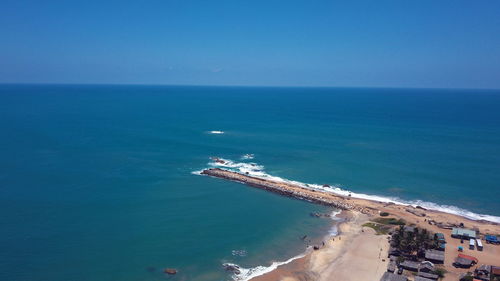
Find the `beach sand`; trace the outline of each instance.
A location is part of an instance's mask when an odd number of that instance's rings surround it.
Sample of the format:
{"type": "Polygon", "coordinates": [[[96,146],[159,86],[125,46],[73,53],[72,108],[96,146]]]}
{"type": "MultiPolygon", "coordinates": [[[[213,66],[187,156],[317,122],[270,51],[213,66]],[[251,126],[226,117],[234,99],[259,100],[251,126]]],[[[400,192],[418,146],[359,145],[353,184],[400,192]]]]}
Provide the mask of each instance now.
{"type": "MultiPolygon", "coordinates": [[[[345,224],[341,231],[347,234],[337,237],[341,238],[345,235],[347,239],[339,245],[335,245],[333,241],[331,247],[312,256],[311,263],[311,268],[319,273],[318,281],[339,280],[367,280],[374,279],[378,280],[386,270],[388,262],[387,256],[389,245],[387,242],[387,235],[376,235],[373,229],[359,226],[367,220],[366,215],[358,215],[361,217],[356,218],[357,222],[352,224],[345,224]]],[[[342,240],[335,239],[341,242],[342,240]]]]}
{"type": "Polygon", "coordinates": [[[487,221],[473,220],[453,214],[417,207],[350,197],[312,189],[288,182],[282,182],[258,178],[220,169],[209,169],[202,172],[208,175],[240,182],[255,187],[260,188],[286,196],[302,199],[321,204],[333,206],[345,210],[341,214],[347,220],[340,227],[340,236],[333,238],[327,238],[324,247],[316,251],[312,251],[304,257],[285,265],[280,266],[275,270],[250,280],[255,281],[274,281],[279,280],[290,281],[299,280],[304,281],[313,280],[324,281],[329,280],[378,281],[386,270],[388,260],[387,253],[389,245],[386,235],[376,235],[373,230],[362,226],[366,222],[379,216],[381,212],[387,212],[391,217],[404,219],[409,224],[424,228],[434,233],[443,232],[447,241],[444,267],[448,272],[445,276],[444,281],[458,280],[460,274],[469,271],[473,271],[475,267],[468,269],[462,269],[456,268],[452,265],[458,253],[457,247],[461,245],[465,247],[463,254],[471,255],[479,259],[479,265],[484,264],[500,266],[500,246],[484,244],[484,251],[469,250],[467,240],[462,245],[460,240],[451,237],[451,227],[463,224],[465,228],[474,229],[482,234],[500,234],[500,224],[487,221]]]}
{"type": "MultiPolygon", "coordinates": [[[[378,215],[363,214],[356,211],[344,211],[339,215],[347,220],[339,225],[339,236],[329,238],[325,236],[325,246],[319,250],[311,252],[304,257],[282,266],[273,271],[258,277],[251,279],[251,281],[327,281],[333,280],[358,281],[378,281],[387,269],[388,260],[387,253],[389,246],[387,235],[376,235],[374,229],[361,226],[378,215]]],[[[445,276],[444,281],[458,280],[461,273],[473,271],[476,266],[468,269],[455,268],[452,264],[458,253],[457,247],[461,245],[465,248],[463,253],[479,258],[479,264],[500,265],[500,247],[484,243],[484,251],[468,250],[468,241],[461,243],[460,239],[451,238],[451,230],[428,224],[429,219],[440,222],[453,223],[464,223],[466,227],[479,229],[482,233],[500,233],[500,225],[488,222],[470,220],[456,215],[434,211],[418,209],[406,206],[367,201],[369,206],[378,205],[379,210],[391,213],[391,217],[401,218],[421,228],[425,228],[435,233],[439,232],[444,233],[447,241],[447,247],[445,253],[445,262],[442,266],[448,271],[445,276]],[[424,218],[406,210],[417,211],[427,214],[424,218]]]]}
{"type": "Polygon", "coordinates": [[[363,227],[361,225],[368,221],[368,216],[357,212],[343,212],[342,216],[346,217],[347,221],[339,226],[340,234],[335,237],[331,237],[326,241],[324,246],[319,250],[314,251],[305,257],[283,266],[274,271],[251,280],[253,281],[269,281],[273,280],[292,281],[318,280],[318,281],[341,280],[351,281],[358,280],[372,280],[371,278],[379,279],[386,270],[388,259],[386,258],[388,249],[387,235],[376,235],[374,229],[363,227]]]}

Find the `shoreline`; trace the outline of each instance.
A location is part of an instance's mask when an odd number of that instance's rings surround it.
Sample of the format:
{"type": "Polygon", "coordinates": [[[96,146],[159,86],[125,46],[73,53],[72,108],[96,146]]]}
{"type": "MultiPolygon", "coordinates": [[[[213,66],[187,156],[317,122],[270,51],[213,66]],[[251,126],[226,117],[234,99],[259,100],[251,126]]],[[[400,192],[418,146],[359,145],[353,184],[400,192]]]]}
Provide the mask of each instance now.
{"type": "MultiPolygon", "coordinates": [[[[339,224],[339,235],[334,237],[322,248],[316,251],[307,252],[304,256],[290,263],[278,267],[274,270],[247,280],[248,281],[331,281],[331,276],[335,276],[335,280],[356,281],[378,281],[386,270],[389,262],[388,253],[389,246],[388,235],[377,235],[373,228],[363,226],[364,222],[368,222],[374,217],[354,211],[343,211],[341,215],[353,217],[357,219],[347,219],[339,224]]],[[[452,264],[458,253],[457,247],[465,245],[460,243],[460,239],[447,238],[447,249],[445,253],[445,264],[438,265],[447,271],[444,278],[439,281],[457,281],[462,274],[473,271],[474,267],[468,268],[456,268],[452,264]]],[[[500,247],[489,245],[482,251],[470,251],[465,246],[464,253],[477,257],[480,262],[476,265],[487,264],[498,265],[500,254],[500,247]]],[[[399,214],[390,214],[397,218],[409,219],[408,222],[422,229],[426,229],[434,233],[442,232],[447,237],[451,237],[451,230],[439,228],[435,225],[429,225],[424,221],[412,220],[410,215],[399,216],[399,214]]],[[[495,227],[495,232],[500,230],[495,227]]]]}
{"type": "Polygon", "coordinates": [[[282,265],[271,271],[247,280],[252,281],[274,281],[278,280],[287,281],[310,281],[314,280],[321,281],[326,281],[331,280],[329,276],[335,276],[341,280],[351,281],[368,280],[379,280],[387,268],[388,260],[386,257],[389,247],[387,240],[387,235],[376,235],[373,229],[361,226],[368,221],[369,216],[355,211],[342,211],[337,217],[344,218],[338,223],[339,233],[335,236],[328,235],[324,237],[325,245],[318,250],[308,251],[302,257],[298,258],[287,264],[282,265]]]}
{"type": "MultiPolygon", "coordinates": [[[[326,242],[325,247],[316,251],[306,252],[304,257],[296,259],[286,264],[281,265],[272,271],[247,280],[256,281],[262,281],[281,280],[285,281],[308,280],[326,281],[330,275],[342,276],[342,280],[378,280],[386,270],[387,264],[381,267],[382,262],[388,263],[387,253],[383,253],[384,249],[389,246],[386,235],[376,235],[373,229],[361,225],[383,212],[388,212],[394,217],[404,219],[407,223],[436,232],[451,234],[451,228],[464,224],[466,228],[473,228],[482,233],[500,234],[500,223],[483,220],[475,220],[458,215],[441,211],[427,209],[417,206],[395,204],[391,202],[383,202],[346,196],[302,186],[293,182],[276,181],[218,168],[204,169],[200,174],[242,183],[249,186],[269,191],[285,196],[307,201],[318,204],[330,206],[343,210],[343,214],[350,213],[355,219],[350,219],[339,224],[340,231],[339,236],[344,242],[332,240],[326,242]],[[380,245],[380,253],[374,253],[374,248],[362,242],[366,240],[380,245]],[[358,272],[367,272],[368,267],[371,275],[360,276],[358,272]],[[345,248],[347,244],[356,246],[354,250],[345,248]],[[363,261],[362,271],[355,267],[363,261]],[[362,256],[368,252],[372,254],[369,258],[362,256]]],[[[444,266],[448,273],[443,280],[456,280],[460,274],[466,271],[452,267],[451,263],[456,253],[452,254],[453,250],[446,252],[447,262],[444,266]]],[[[494,260],[500,254],[500,250],[492,249],[496,252],[477,252],[478,257],[485,261],[494,260]]],[[[459,243],[454,238],[449,244],[456,249],[459,243]]]]}
{"type": "Polygon", "coordinates": [[[277,270],[280,270],[284,267],[288,267],[292,264],[299,263],[303,263],[303,260],[307,258],[310,254],[314,252],[314,246],[320,246],[323,241],[327,241],[333,237],[336,237],[339,233],[339,229],[341,224],[346,222],[345,216],[346,218],[345,212],[337,209],[333,209],[329,216],[325,216],[327,213],[319,213],[322,215],[316,219],[328,220],[328,228],[323,230],[322,232],[316,235],[302,237],[300,242],[295,245],[300,245],[296,252],[291,256],[282,257],[278,260],[274,260],[269,264],[246,268],[240,267],[240,264],[228,263],[223,264],[223,268],[225,265],[236,266],[240,272],[240,274],[233,274],[232,277],[234,281],[248,281],[253,280],[256,278],[260,278],[277,270]]]}

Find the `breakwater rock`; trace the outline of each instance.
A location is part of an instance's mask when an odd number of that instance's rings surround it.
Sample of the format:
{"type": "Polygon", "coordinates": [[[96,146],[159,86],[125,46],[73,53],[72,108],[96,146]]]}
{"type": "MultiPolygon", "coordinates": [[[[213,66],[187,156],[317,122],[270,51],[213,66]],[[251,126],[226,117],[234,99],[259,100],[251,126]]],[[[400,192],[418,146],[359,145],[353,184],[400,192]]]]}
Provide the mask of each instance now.
{"type": "Polygon", "coordinates": [[[235,181],[254,187],[266,190],[285,196],[303,200],[323,205],[331,206],[343,210],[353,210],[365,213],[373,213],[373,209],[355,203],[349,200],[349,198],[338,195],[328,192],[305,187],[295,184],[284,182],[269,180],[218,168],[210,168],[202,171],[201,174],[224,179],[235,181]]]}

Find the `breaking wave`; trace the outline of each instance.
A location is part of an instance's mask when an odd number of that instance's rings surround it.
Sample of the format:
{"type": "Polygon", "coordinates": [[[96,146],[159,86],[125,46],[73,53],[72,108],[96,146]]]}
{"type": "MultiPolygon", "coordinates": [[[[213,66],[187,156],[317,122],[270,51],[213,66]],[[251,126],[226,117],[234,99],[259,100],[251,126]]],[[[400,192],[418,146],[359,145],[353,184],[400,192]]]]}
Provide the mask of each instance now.
{"type": "Polygon", "coordinates": [[[241,160],[249,160],[254,159],[254,154],[243,154],[245,155],[241,156],[241,160]]]}
{"type": "Polygon", "coordinates": [[[247,251],[245,250],[232,250],[232,255],[234,256],[245,257],[247,255],[247,251]]]}
{"type": "MultiPolygon", "coordinates": [[[[239,272],[232,275],[233,280],[238,281],[246,281],[258,276],[265,274],[274,270],[280,266],[287,264],[297,259],[304,257],[308,253],[307,249],[306,252],[299,255],[293,257],[285,261],[281,262],[274,262],[269,266],[259,266],[251,268],[243,268],[236,264],[229,263],[225,264],[227,265],[238,268],[239,272]]],[[[336,222],[330,229],[327,236],[329,237],[338,236],[338,224],[343,220],[335,215],[341,214],[341,210],[336,210],[332,211],[331,216],[332,220],[336,222]]]]}
{"type": "Polygon", "coordinates": [[[269,266],[259,266],[251,268],[243,268],[235,264],[228,263],[227,265],[233,266],[237,268],[238,268],[239,272],[232,275],[233,280],[238,281],[246,281],[261,275],[265,274],[274,270],[280,266],[286,264],[287,264],[297,259],[304,257],[306,255],[305,253],[294,257],[282,262],[274,262],[269,266]]]}
{"type": "MultiPolygon", "coordinates": [[[[485,220],[497,223],[500,223],[500,217],[496,216],[475,213],[455,206],[445,205],[441,205],[431,202],[419,200],[405,200],[395,197],[387,197],[375,195],[371,195],[360,193],[356,193],[342,188],[338,185],[329,185],[309,184],[286,179],[268,174],[264,170],[264,166],[254,163],[244,162],[234,162],[228,159],[216,158],[220,161],[212,161],[207,164],[212,167],[222,168],[237,172],[251,176],[280,182],[284,182],[294,184],[309,189],[328,192],[344,196],[352,196],[350,197],[377,201],[387,203],[393,203],[408,206],[420,206],[427,209],[439,211],[457,215],[474,220],[485,220]]],[[[192,172],[198,174],[200,172],[192,172]]]]}
{"type": "Polygon", "coordinates": [[[226,132],[217,130],[213,130],[208,132],[210,134],[223,134],[226,132]]]}
{"type": "Polygon", "coordinates": [[[328,232],[328,236],[333,237],[333,236],[337,236],[339,235],[339,231],[338,227],[339,223],[344,219],[342,219],[336,216],[341,213],[341,210],[337,210],[337,209],[333,211],[332,212],[330,216],[332,220],[336,222],[333,225],[328,232]]]}

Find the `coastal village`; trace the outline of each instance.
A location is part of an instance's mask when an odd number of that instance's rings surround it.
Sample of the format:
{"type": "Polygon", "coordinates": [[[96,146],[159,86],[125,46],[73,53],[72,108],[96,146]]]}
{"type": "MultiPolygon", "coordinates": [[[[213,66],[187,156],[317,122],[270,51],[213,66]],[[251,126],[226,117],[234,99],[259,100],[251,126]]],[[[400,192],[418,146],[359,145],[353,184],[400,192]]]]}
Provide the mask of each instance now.
{"type": "Polygon", "coordinates": [[[201,174],[234,181],[282,195],[333,207],[344,211],[340,216],[344,216],[346,222],[340,226],[340,235],[321,245],[315,245],[312,252],[302,259],[294,262],[265,275],[250,279],[254,281],[281,280],[291,281],[300,280],[333,280],[414,281],[433,281],[437,280],[450,281],[500,281],[500,225],[492,222],[472,220],[457,215],[431,210],[418,206],[408,206],[343,196],[286,182],[278,182],[223,169],[212,168],[204,170],[201,174]]]}
{"type": "MultiPolygon", "coordinates": [[[[500,281],[500,241],[496,235],[481,233],[478,228],[468,229],[462,222],[458,225],[437,223],[433,220],[423,219],[424,224],[407,223],[404,219],[399,219],[386,212],[380,212],[377,216],[373,216],[362,225],[362,233],[372,228],[375,235],[385,236],[387,240],[387,259],[380,257],[386,269],[381,278],[371,280],[390,281],[435,281],[439,280],[480,281],[500,281]],[[432,232],[436,230],[441,232],[432,232]]],[[[321,246],[314,246],[313,250],[320,250],[321,246]]],[[[317,217],[322,217],[322,214],[311,214],[317,217]]],[[[414,210],[408,209],[408,213],[415,213],[414,210]]],[[[339,280],[334,278],[324,280],[339,280]]]]}
{"type": "MultiPolygon", "coordinates": [[[[498,255],[500,241],[496,235],[482,234],[476,229],[468,229],[462,224],[456,227],[444,227],[442,232],[431,233],[425,228],[402,225],[392,228],[388,239],[390,246],[388,253],[389,263],[386,271],[380,281],[432,281],[444,278],[450,269],[454,266],[456,272],[460,272],[459,278],[446,278],[445,280],[473,281],[478,280],[487,281],[500,280],[500,269],[498,255]],[[483,241],[487,242],[483,246],[483,241]],[[494,259],[492,263],[491,255],[494,259]]],[[[428,221],[429,225],[433,225],[433,221],[428,221]]],[[[387,212],[380,215],[389,215],[387,212]]]]}

